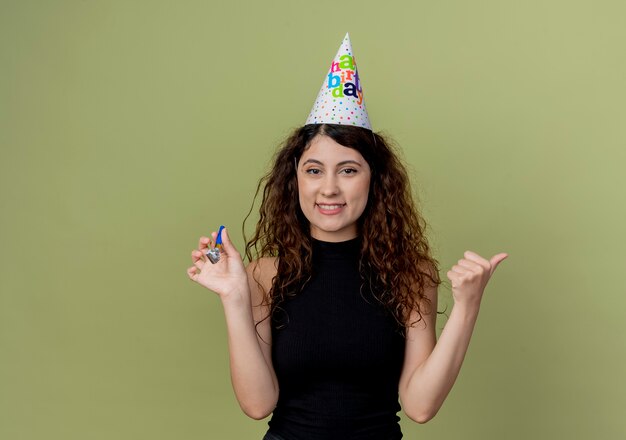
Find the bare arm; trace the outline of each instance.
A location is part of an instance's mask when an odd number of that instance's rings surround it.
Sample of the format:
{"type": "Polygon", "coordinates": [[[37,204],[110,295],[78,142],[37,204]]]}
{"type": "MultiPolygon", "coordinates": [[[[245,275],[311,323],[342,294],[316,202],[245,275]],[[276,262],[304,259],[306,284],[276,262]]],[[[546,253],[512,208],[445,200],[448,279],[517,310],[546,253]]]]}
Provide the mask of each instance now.
{"type": "Polygon", "coordinates": [[[468,251],[463,259],[448,272],[448,276],[452,282],[453,294],[455,301],[452,311],[438,341],[436,341],[435,330],[437,295],[437,288],[429,285],[425,292],[433,306],[430,314],[426,315],[424,321],[409,329],[407,335],[405,361],[400,381],[399,392],[405,413],[413,420],[419,423],[424,423],[433,418],[439,410],[457,378],[469,345],[478,314],[484,289],[494,270],[508,254],[498,254],[488,261],[476,254],[468,251]]]}
{"type": "Polygon", "coordinates": [[[460,306],[455,305],[438,341],[435,343],[434,327],[436,314],[433,312],[425,329],[423,323],[418,323],[417,327],[409,330],[407,338],[407,353],[400,383],[400,396],[405,413],[413,420],[419,423],[424,423],[433,418],[441,407],[457,378],[468,347],[478,311],[464,310],[460,306]],[[426,351],[424,346],[433,347],[427,358],[420,363],[420,352],[426,351]]]}
{"type": "Polygon", "coordinates": [[[252,263],[245,269],[240,255],[232,244],[225,229],[222,233],[224,249],[219,262],[215,264],[209,263],[204,254],[204,250],[213,243],[206,237],[201,238],[198,250],[192,252],[193,266],[187,271],[190,278],[219,295],[223,306],[227,324],[231,380],[236,397],[245,414],[255,419],[261,419],[268,416],[274,410],[278,397],[278,384],[271,362],[271,335],[268,319],[259,324],[259,331],[266,341],[270,343],[264,342],[257,336],[255,324],[266,311],[260,304],[260,291],[256,282],[252,279],[252,270],[268,264],[252,263]]]}

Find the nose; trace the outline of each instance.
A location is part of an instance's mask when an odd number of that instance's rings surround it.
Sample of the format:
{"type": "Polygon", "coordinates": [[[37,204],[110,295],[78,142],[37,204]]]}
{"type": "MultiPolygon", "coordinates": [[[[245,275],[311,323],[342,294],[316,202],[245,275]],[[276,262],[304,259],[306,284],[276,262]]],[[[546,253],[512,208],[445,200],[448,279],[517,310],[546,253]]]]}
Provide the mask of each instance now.
{"type": "Polygon", "coordinates": [[[334,196],[339,193],[339,189],[338,185],[337,176],[329,172],[325,177],[322,182],[320,190],[320,194],[326,197],[334,196]]]}

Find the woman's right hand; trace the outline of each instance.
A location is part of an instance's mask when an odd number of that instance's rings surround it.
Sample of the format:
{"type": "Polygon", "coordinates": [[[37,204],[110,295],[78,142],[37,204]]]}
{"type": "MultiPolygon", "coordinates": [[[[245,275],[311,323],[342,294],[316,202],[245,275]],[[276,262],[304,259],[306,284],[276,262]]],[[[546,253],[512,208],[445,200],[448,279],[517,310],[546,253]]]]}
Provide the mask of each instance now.
{"type": "Polygon", "coordinates": [[[190,279],[218,294],[223,301],[233,299],[242,298],[248,292],[248,284],[246,271],[241,256],[230,240],[227,229],[225,227],[222,232],[222,249],[219,261],[214,264],[209,261],[205,253],[210,248],[214,247],[217,236],[217,232],[212,232],[211,237],[200,237],[199,241],[198,248],[193,250],[191,254],[193,265],[187,269],[187,273],[190,279]]]}

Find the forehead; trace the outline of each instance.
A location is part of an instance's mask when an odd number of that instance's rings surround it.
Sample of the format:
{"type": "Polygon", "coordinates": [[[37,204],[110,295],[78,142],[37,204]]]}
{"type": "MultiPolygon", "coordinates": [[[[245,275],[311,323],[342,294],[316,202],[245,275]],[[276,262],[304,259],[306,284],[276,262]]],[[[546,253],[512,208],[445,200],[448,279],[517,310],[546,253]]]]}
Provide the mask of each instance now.
{"type": "Polygon", "coordinates": [[[309,145],[304,151],[300,160],[314,159],[323,163],[334,163],[349,160],[360,162],[361,164],[366,165],[366,162],[361,154],[356,150],[352,148],[344,146],[338,143],[331,138],[325,135],[316,135],[311,141],[309,145]]]}

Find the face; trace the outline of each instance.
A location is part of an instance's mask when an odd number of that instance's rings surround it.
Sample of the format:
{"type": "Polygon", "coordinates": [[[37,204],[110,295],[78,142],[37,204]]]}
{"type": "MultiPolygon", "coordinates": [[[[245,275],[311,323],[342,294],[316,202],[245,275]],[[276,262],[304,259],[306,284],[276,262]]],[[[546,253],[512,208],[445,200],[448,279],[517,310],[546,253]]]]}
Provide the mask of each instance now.
{"type": "Polygon", "coordinates": [[[300,207],[310,223],[311,236],[319,240],[331,242],[345,241],[356,237],[358,232],[357,223],[367,204],[371,174],[370,167],[359,152],[354,149],[339,144],[326,135],[316,135],[298,162],[297,177],[300,207]]]}

